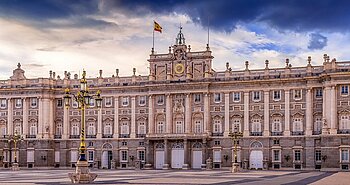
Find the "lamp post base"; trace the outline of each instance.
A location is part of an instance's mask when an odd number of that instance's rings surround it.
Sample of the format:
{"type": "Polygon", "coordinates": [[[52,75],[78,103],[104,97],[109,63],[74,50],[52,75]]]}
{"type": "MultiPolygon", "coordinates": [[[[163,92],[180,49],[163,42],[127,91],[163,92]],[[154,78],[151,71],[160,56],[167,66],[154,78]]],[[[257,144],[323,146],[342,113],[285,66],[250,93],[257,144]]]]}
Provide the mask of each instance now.
{"type": "Polygon", "coordinates": [[[240,171],[240,167],[239,163],[232,163],[232,168],[231,172],[234,173],[236,173],[240,171]]]}
{"type": "Polygon", "coordinates": [[[86,161],[78,161],[76,166],[76,170],[75,173],[69,173],[68,175],[71,180],[71,182],[75,184],[84,183],[91,183],[96,179],[97,175],[98,174],[92,173],[91,174],[88,168],[88,162],[86,161]]]}
{"type": "Polygon", "coordinates": [[[13,163],[11,169],[13,171],[19,171],[20,169],[18,163],[13,163]]]}

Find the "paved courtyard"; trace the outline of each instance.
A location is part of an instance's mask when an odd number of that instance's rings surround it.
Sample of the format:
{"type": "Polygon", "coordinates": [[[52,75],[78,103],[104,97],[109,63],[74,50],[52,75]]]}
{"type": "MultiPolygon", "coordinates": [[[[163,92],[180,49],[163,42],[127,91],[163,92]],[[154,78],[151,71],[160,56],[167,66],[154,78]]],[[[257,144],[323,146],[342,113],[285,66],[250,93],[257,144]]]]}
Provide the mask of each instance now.
{"type": "MultiPolygon", "coordinates": [[[[141,171],[129,170],[94,170],[93,172],[99,175],[94,184],[171,184],[175,185],[182,184],[214,184],[212,185],[230,184],[263,185],[284,184],[288,185],[313,184],[315,185],[320,184],[329,185],[342,184],[346,185],[350,184],[350,172],[327,172],[305,171],[250,171],[233,174],[226,170],[200,171],[194,171],[190,170],[186,171],[182,170],[145,170],[141,171]]],[[[74,170],[31,170],[23,169],[19,171],[0,170],[0,184],[13,184],[17,185],[28,184],[56,184],[60,185],[71,184],[67,174],[74,170]]]]}

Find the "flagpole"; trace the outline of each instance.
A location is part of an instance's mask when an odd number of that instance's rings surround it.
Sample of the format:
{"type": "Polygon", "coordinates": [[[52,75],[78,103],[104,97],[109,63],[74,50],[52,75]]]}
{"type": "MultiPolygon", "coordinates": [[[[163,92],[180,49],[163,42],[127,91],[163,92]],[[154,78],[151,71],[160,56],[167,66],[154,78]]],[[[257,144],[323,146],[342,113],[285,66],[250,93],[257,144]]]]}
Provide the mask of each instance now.
{"type": "Polygon", "coordinates": [[[153,40],[152,51],[154,51],[154,28],[153,31],[153,40]]]}

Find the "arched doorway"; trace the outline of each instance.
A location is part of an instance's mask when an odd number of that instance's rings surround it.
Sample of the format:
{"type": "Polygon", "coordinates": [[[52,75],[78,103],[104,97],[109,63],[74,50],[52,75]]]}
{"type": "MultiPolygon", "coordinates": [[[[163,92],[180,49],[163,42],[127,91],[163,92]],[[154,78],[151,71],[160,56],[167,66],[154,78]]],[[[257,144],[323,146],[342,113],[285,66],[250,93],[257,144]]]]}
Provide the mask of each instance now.
{"type": "Polygon", "coordinates": [[[254,141],[250,146],[250,156],[249,161],[250,165],[250,169],[263,169],[263,150],[262,152],[263,147],[262,143],[258,141],[254,141]]]}
{"type": "Polygon", "coordinates": [[[197,142],[193,144],[192,149],[192,168],[195,169],[201,169],[202,163],[202,144],[198,142],[197,142]]]}
{"type": "Polygon", "coordinates": [[[162,143],[157,143],[156,147],[155,156],[155,168],[158,169],[162,169],[164,164],[164,144],[162,143]]]}
{"type": "Polygon", "coordinates": [[[112,156],[113,152],[112,154],[112,145],[109,143],[105,143],[102,148],[101,165],[102,168],[111,169],[111,162],[113,157],[112,156]]]}
{"type": "Polygon", "coordinates": [[[175,169],[182,169],[184,162],[184,147],[183,143],[174,143],[172,147],[172,152],[171,159],[172,157],[171,163],[171,167],[175,169]]]}

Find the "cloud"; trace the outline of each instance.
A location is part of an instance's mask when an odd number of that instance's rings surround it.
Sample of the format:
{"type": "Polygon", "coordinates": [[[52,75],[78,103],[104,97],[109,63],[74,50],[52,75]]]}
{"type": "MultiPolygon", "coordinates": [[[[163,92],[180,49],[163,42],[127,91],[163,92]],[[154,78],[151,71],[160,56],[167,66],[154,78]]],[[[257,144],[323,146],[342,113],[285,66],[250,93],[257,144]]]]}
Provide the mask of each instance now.
{"type": "Polygon", "coordinates": [[[311,33],[310,36],[309,45],[308,43],[308,48],[312,50],[317,50],[322,49],[327,46],[327,41],[328,41],[327,37],[324,36],[319,33],[311,33]]]}

